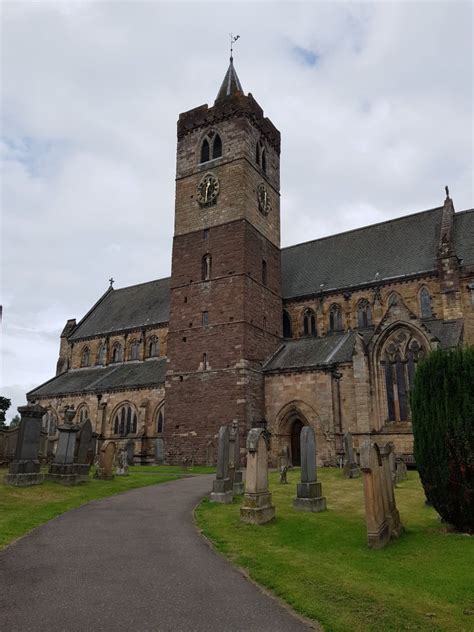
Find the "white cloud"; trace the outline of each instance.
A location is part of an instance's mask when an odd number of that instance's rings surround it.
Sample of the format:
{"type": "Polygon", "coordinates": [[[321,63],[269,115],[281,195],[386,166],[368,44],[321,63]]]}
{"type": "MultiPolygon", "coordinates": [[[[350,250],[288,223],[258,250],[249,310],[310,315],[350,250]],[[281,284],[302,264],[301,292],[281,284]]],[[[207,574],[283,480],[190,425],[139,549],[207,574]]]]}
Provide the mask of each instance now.
{"type": "Polygon", "coordinates": [[[473,194],[472,115],[472,5],[468,3],[383,3],[369,4],[323,3],[35,3],[4,3],[2,27],[2,96],[4,167],[2,181],[2,300],[4,305],[3,384],[11,384],[15,394],[53,376],[61,329],[67,317],[81,317],[107,287],[112,274],[118,287],[169,275],[173,222],[176,121],[179,113],[214,99],[227,67],[227,33],[232,29],[241,36],[235,51],[235,63],[245,90],[252,93],[282,133],[282,243],[286,245],[441,204],[444,184],[449,184],[457,209],[471,207],[473,194]],[[317,60],[312,66],[294,54],[299,47],[317,60]]]}

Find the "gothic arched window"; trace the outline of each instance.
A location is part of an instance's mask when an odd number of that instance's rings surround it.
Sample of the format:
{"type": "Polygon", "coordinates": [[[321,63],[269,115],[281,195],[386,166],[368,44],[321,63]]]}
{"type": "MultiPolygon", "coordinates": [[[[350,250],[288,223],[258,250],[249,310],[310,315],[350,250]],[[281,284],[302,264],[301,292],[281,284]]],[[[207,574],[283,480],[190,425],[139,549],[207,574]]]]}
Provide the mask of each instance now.
{"type": "Polygon", "coordinates": [[[162,406],[159,410],[157,415],[156,422],[157,434],[159,434],[163,433],[164,429],[165,413],[164,406],[162,406]]]}
{"type": "Polygon", "coordinates": [[[219,134],[212,130],[203,140],[201,145],[200,160],[201,163],[207,162],[218,158],[222,156],[222,140],[219,134]]]}
{"type": "Polygon", "coordinates": [[[81,355],[81,367],[88,367],[90,362],[90,352],[89,347],[85,346],[82,350],[81,355]]]}
{"type": "Polygon", "coordinates": [[[265,260],[262,260],[262,284],[266,286],[267,284],[267,264],[265,260]]]}
{"type": "Polygon", "coordinates": [[[286,338],[291,338],[292,336],[292,329],[291,320],[289,314],[285,311],[283,311],[283,336],[286,338]]]}
{"type": "Polygon", "coordinates": [[[210,254],[206,254],[202,259],[202,280],[209,280],[211,277],[211,272],[212,258],[210,254]]]}
{"type": "Polygon", "coordinates": [[[207,370],[208,368],[208,360],[207,353],[203,353],[202,360],[202,366],[203,370],[207,370]]]}
{"type": "Polygon", "coordinates": [[[129,359],[132,360],[138,360],[139,358],[140,345],[139,341],[135,340],[133,340],[130,344],[130,350],[129,359]]]}
{"type": "Polygon", "coordinates": [[[420,310],[421,318],[431,318],[432,316],[431,299],[429,291],[426,287],[422,287],[419,293],[420,310]]]}
{"type": "Polygon", "coordinates": [[[122,346],[119,342],[115,342],[113,346],[112,351],[112,362],[121,362],[123,357],[122,352],[122,346]]]}
{"type": "Polygon", "coordinates": [[[97,359],[96,364],[99,365],[104,365],[106,361],[106,345],[105,340],[100,346],[97,353],[97,359]]]}
{"type": "Polygon", "coordinates": [[[48,436],[52,436],[56,433],[57,425],[57,416],[54,411],[50,409],[45,414],[42,419],[42,424],[43,428],[48,434],[48,436]]]}
{"type": "Polygon", "coordinates": [[[135,434],[137,431],[137,414],[135,409],[129,404],[122,404],[116,412],[114,416],[113,426],[114,434],[122,436],[126,436],[130,434],[135,434]]]}
{"type": "Polygon", "coordinates": [[[86,404],[82,404],[79,408],[76,414],[76,419],[77,419],[79,423],[83,423],[85,420],[90,418],[89,416],[89,412],[88,408],[86,404]]]}
{"type": "Polygon", "coordinates": [[[357,305],[357,313],[358,327],[361,328],[370,327],[372,324],[371,308],[368,299],[361,299],[357,305]]]}
{"type": "Polygon", "coordinates": [[[263,141],[258,141],[256,145],[255,161],[257,165],[261,167],[263,172],[266,172],[266,153],[265,148],[262,142],[263,141]]]}
{"type": "Polygon", "coordinates": [[[160,342],[158,337],[157,336],[153,336],[149,339],[148,344],[148,357],[155,357],[159,356],[160,350],[160,342]]]}
{"type": "Polygon", "coordinates": [[[385,343],[380,363],[386,392],[387,408],[387,420],[391,422],[402,421],[408,421],[410,417],[409,392],[413,384],[417,363],[420,357],[424,355],[424,350],[422,344],[410,330],[403,328],[395,331],[385,343]]]}
{"type": "Polygon", "coordinates": [[[261,165],[263,172],[266,172],[266,154],[265,149],[262,149],[261,158],[261,165]]]}
{"type": "Polygon", "coordinates": [[[317,334],[316,323],[316,319],[314,311],[309,308],[305,310],[303,317],[303,329],[304,335],[309,336],[316,336],[317,334]]]}
{"type": "Polygon", "coordinates": [[[333,332],[336,331],[340,331],[343,329],[342,318],[342,310],[339,304],[334,304],[330,307],[329,316],[329,331],[333,332]]]}

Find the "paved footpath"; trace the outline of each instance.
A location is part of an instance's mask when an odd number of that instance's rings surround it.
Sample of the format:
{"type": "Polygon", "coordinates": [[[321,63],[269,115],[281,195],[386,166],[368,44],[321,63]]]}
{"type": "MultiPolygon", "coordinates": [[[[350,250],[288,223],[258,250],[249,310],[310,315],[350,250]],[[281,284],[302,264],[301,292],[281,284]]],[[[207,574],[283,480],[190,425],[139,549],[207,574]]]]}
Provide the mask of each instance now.
{"type": "Polygon", "coordinates": [[[300,632],[311,629],[273,599],[262,592],[209,547],[197,532],[193,522],[192,511],[197,502],[210,489],[212,477],[203,476],[184,479],[132,491],[91,503],[66,513],[38,528],[0,553],[0,628],[6,632],[97,632],[152,632],[300,632]]]}

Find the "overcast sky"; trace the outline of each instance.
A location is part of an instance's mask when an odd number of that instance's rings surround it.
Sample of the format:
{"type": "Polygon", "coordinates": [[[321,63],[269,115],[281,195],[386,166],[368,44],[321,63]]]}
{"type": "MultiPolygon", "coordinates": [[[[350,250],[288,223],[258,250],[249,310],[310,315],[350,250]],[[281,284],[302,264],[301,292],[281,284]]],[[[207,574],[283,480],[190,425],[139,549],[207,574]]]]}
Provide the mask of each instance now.
{"type": "Polygon", "coordinates": [[[207,3],[113,2],[1,3],[2,77],[1,282],[3,314],[1,393],[14,400],[8,419],[25,400],[24,393],[54,375],[61,330],[68,318],[80,318],[107,288],[110,275],[120,287],[169,275],[173,226],[176,125],[178,113],[214,100],[228,65],[228,32],[241,34],[234,53],[235,65],[245,92],[251,92],[282,134],[281,175],[282,245],[288,245],[441,205],[448,183],[457,211],[473,207],[473,6],[470,2],[330,3],[207,3]]]}

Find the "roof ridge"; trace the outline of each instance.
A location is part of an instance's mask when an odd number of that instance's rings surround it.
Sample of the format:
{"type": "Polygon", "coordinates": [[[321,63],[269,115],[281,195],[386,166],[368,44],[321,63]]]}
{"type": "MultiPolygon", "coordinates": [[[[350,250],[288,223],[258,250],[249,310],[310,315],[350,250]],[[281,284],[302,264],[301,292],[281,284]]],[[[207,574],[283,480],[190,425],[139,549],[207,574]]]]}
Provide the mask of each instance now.
{"type": "MultiPolygon", "coordinates": [[[[281,251],[286,250],[308,244],[340,236],[349,234],[390,223],[393,223],[408,218],[444,209],[442,205],[441,207],[436,207],[422,211],[405,215],[398,217],[367,225],[341,232],[310,240],[282,248],[281,251]]],[[[459,215],[458,211],[455,215],[459,215]]]]}
{"type": "Polygon", "coordinates": [[[162,278],[156,279],[150,281],[146,281],[139,283],[114,289],[114,292],[118,292],[122,290],[128,289],[134,287],[138,287],[144,285],[148,285],[148,284],[171,280],[171,276],[167,276],[162,278]]]}

